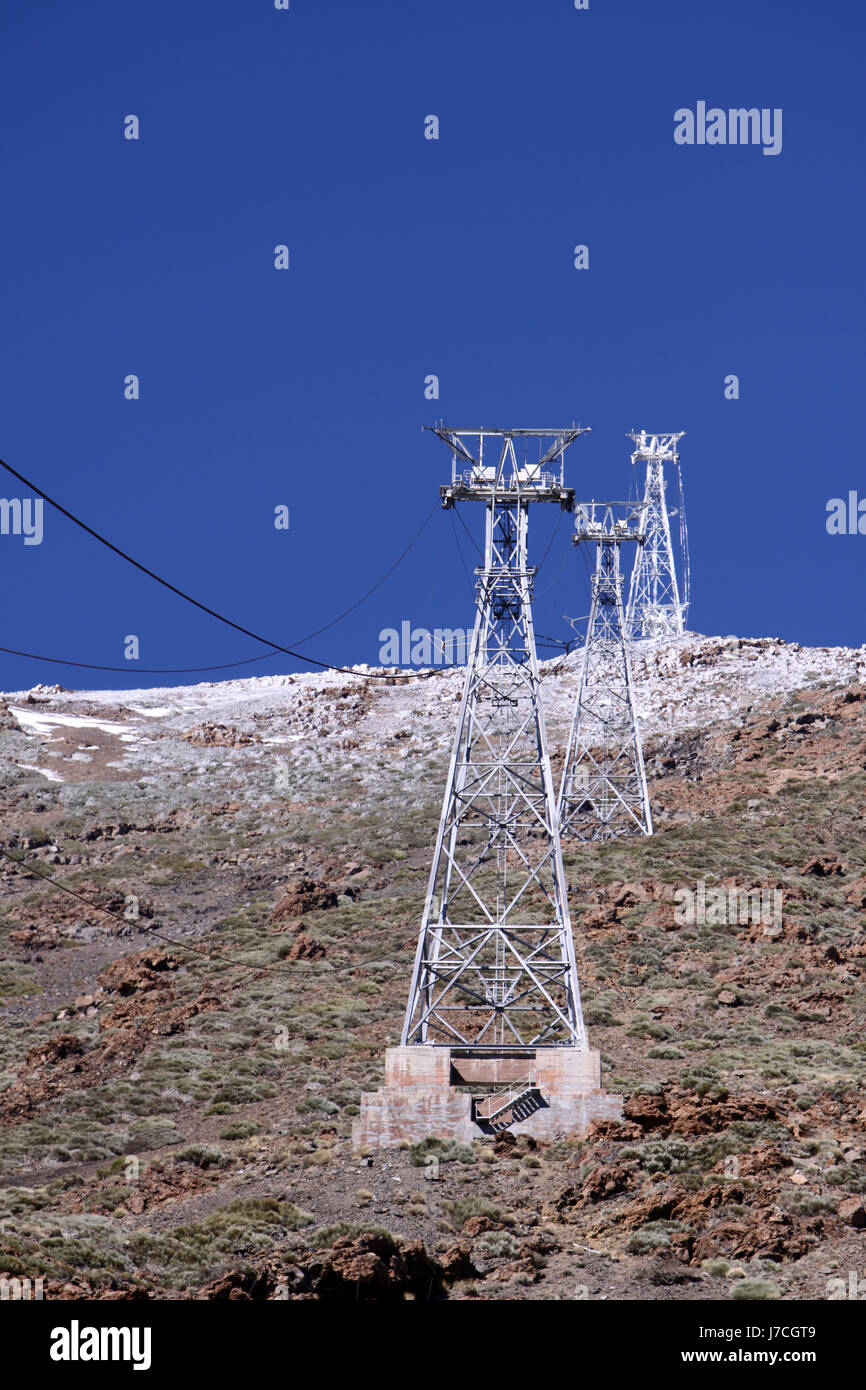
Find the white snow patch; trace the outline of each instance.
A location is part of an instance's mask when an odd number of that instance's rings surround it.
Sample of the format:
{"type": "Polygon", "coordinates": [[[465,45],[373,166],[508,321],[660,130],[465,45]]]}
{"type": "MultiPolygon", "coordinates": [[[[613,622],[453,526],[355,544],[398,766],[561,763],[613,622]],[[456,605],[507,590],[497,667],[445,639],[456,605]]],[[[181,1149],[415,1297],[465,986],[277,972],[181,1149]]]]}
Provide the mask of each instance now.
{"type": "Polygon", "coordinates": [[[88,716],[59,715],[44,713],[37,713],[10,706],[9,711],[16,719],[22,728],[47,737],[58,727],[96,729],[119,736],[125,741],[135,740],[135,736],[127,725],[111,721],[104,721],[88,716]]]}
{"type": "Polygon", "coordinates": [[[20,769],[35,772],[44,777],[50,781],[62,783],[64,780],[62,776],[53,769],[44,769],[33,765],[23,764],[16,764],[20,769]]]}
{"type": "MultiPolygon", "coordinates": [[[[241,756],[253,763],[271,757],[327,760],[337,748],[341,759],[376,780],[380,774],[370,771],[370,753],[392,759],[395,766],[402,748],[392,742],[395,733],[410,733],[419,756],[444,755],[453,739],[465,669],[438,672],[426,678],[395,668],[387,674],[408,682],[394,686],[335,673],[256,677],[194,685],[119,691],[52,692],[52,708],[71,713],[50,713],[24,705],[10,709],[23,729],[50,737],[59,726],[111,733],[127,744],[135,744],[134,757],[145,761],[151,749],[154,767],[162,768],[178,757],[170,742],[160,742],[166,732],[179,738],[205,720],[259,734],[262,744],[245,747],[241,756]],[[73,714],[86,699],[89,707],[106,707],[105,719],[73,714]],[[119,700],[134,718],[131,726],[116,720],[119,700]],[[149,720],[167,720],[160,731],[149,720]]],[[[689,633],[669,641],[636,643],[633,655],[637,715],[646,738],[737,719],[751,707],[824,682],[834,685],[866,680],[866,648],[808,648],[776,638],[738,639],[689,633]]],[[[561,750],[573,715],[582,653],[578,651],[541,663],[542,697],[552,743],[561,750]]],[[[190,756],[197,762],[213,755],[203,751],[190,756]]],[[[9,698],[25,700],[26,692],[18,692],[9,698]]]]}

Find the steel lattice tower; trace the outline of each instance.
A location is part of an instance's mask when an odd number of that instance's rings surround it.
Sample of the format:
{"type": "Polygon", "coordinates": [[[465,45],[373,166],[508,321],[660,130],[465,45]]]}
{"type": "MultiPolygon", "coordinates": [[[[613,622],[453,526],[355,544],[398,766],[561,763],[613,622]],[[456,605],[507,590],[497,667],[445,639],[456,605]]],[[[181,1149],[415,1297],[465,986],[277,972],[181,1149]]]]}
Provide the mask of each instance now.
{"type": "Polygon", "coordinates": [[[631,639],[676,636],[685,632],[689,598],[688,550],[684,508],[681,500],[679,509],[681,541],[683,554],[683,591],[678,584],[670,527],[670,515],[666,501],[665,462],[679,467],[677,444],[683,433],[652,434],[643,431],[629,435],[637,447],[631,456],[632,465],[647,462],[643,504],[643,528],[646,538],[644,545],[639,548],[632,571],[626,615],[626,628],[631,639]]]}
{"type": "Polygon", "coordinates": [[[578,692],[563,770],[558,809],[562,837],[594,842],[634,833],[652,835],[652,821],[641,744],[635,711],[628,635],[623,612],[620,546],[625,540],[644,544],[644,512],[640,504],[591,502],[577,506],[574,543],[596,542],[596,565],[591,581],[591,608],[580,672],[578,692]]]}
{"type": "Polygon", "coordinates": [[[484,563],[478,570],[475,623],[402,1036],[402,1044],[472,1048],[473,1052],[535,1046],[586,1048],[549,753],[539,693],[539,676],[531,607],[534,570],[526,562],[529,503],[551,501],[571,511],[574,491],[564,487],[564,452],[585,429],[455,430],[440,425],[433,429],[452,451],[452,483],[440,490],[445,508],[465,499],[485,503],[484,563]],[[535,462],[526,459],[531,443],[538,450],[535,462]]]}

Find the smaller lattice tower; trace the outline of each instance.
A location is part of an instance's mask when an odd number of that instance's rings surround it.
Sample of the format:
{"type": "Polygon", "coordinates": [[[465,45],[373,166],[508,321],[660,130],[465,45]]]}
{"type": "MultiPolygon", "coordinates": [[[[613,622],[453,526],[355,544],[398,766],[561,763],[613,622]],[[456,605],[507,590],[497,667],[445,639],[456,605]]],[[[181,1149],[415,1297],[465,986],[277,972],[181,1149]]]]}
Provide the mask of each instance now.
{"type": "Polygon", "coordinates": [[[629,434],[636,447],[631,456],[632,464],[646,463],[642,526],[646,541],[639,547],[632,572],[626,612],[626,628],[631,639],[662,638],[679,635],[685,631],[689,602],[689,572],[688,543],[679,458],[676,446],[684,433],[652,434],[643,431],[629,434]],[[676,470],[679,492],[677,506],[669,510],[666,498],[668,482],[665,476],[665,464],[676,470]],[[681,560],[681,584],[678,578],[670,527],[671,516],[679,519],[681,560]]]}
{"type": "Polygon", "coordinates": [[[591,502],[576,506],[574,544],[594,542],[597,557],[591,580],[591,608],[583,653],[575,708],[558,799],[561,840],[598,841],[630,834],[652,835],[652,821],[639,731],[636,717],[628,637],[623,609],[620,547],[624,541],[644,545],[643,510],[640,504],[591,502]]]}

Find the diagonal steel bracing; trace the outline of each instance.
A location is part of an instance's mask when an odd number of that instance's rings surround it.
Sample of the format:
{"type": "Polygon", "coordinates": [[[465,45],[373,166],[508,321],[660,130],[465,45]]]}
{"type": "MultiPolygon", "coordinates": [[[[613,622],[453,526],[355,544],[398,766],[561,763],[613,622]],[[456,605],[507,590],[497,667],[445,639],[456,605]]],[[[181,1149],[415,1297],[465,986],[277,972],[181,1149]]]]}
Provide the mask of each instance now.
{"type": "Polygon", "coordinates": [[[685,632],[689,603],[689,559],[681,476],[679,506],[674,512],[669,512],[666,499],[667,483],[664,472],[665,462],[675,467],[679,477],[679,456],[676,445],[683,434],[652,434],[643,431],[630,435],[636,446],[632,456],[632,464],[646,463],[642,524],[646,540],[638,551],[632,572],[626,614],[627,632],[632,639],[670,637],[685,632]],[[679,514],[682,573],[682,589],[678,580],[670,528],[670,516],[679,514]]]}
{"type": "Polygon", "coordinates": [[[402,1036],[402,1043],[506,1048],[533,1045],[586,1047],[546,731],[539,696],[539,675],[531,607],[534,570],[527,565],[528,506],[534,501],[555,502],[570,511],[574,497],[563,481],[564,450],[585,430],[575,425],[562,430],[452,430],[443,426],[434,430],[452,450],[452,482],[441,491],[446,508],[466,499],[485,503],[485,554],[477,575],[476,617],[402,1036]]]}
{"type": "Polygon", "coordinates": [[[559,816],[562,838],[583,841],[605,840],[629,834],[652,835],[652,822],[641,745],[634,704],[629,642],[623,613],[620,547],[625,540],[643,543],[643,510],[627,503],[590,503],[577,506],[574,542],[592,541],[596,547],[596,563],[591,582],[592,598],[575,707],[560,787],[559,816]]]}

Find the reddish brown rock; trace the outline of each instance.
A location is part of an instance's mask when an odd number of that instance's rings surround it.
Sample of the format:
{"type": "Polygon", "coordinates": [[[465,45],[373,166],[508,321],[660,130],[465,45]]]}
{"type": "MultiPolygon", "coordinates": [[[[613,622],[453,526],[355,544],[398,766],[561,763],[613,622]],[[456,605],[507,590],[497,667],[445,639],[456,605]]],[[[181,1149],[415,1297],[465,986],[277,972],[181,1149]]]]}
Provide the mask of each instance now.
{"type": "Polygon", "coordinates": [[[585,1203],[594,1204],[617,1195],[629,1189],[634,1181],[634,1171],[621,1164],[612,1164],[608,1166],[601,1164],[591,1170],[582,1183],[580,1193],[581,1200],[585,1203]]]}
{"type": "Polygon", "coordinates": [[[502,1229],[502,1222],[488,1216],[478,1215],[469,1218],[461,1228],[461,1235],[466,1238],[472,1240],[485,1233],[502,1229]]]}
{"type": "Polygon", "coordinates": [[[469,1246],[461,1243],[457,1243],[446,1250],[439,1258],[439,1262],[444,1278],[449,1282],[457,1280],[476,1277],[478,1272],[473,1265],[469,1246]]]}
{"type": "Polygon", "coordinates": [[[335,1299],[348,1301],[402,1299],[409,1293],[424,1300],[441,1294],[443,1272],[441,1266],[428,1255],[422,1242],[416,1241],[403,1246],[386,1233],[365,1233],[355,1238],[341,1237],[324,1257],[304,1267],[314,1297],[321,1299],[335,1299]]]}
{"type": "Polygon", "coordinates": [[[843,874],[843,868],[837,859],[826,857],[814,857],[805,864],[799,871],[801,877],[812,876],[825,877],[843,874]]]}
{"type": "Polygon", "coordinates": [[[181,959],[159,949],[143,951],[134,955],[121,957],[103,970],[98,978],[106,992],[127,996],[137,992],[149,990],[167,983],[162,977],[178,969],[181,964],[181,959]]]}
{"type": "Polygon", "coordinates": [[[291,960],[314,960],[324,958],[327,953],[325,946],[302,933],[296,939],[289,950],[287,958],[291,960]]]}
{"type": "Polygon", "coordinates": [[[337,905],[337,893],[326,885],[305,877],[292,887],[274,908],[271,920],[276,923],[299,917],[308,912],[332,908],[337,905]]]}
{"type": "Polygon", "coordinates": [[[842,1199],[837,1208],[837,1214],[846,1224],[858,1229],[866,1228],[866,1207],[862,1198],[855,1196],[842,1199]]]}
{"type": "MultiPolygon", "coordinates": [[[[740,1177],[751,1177],[763,1174],[777,1172],[792,1166],[792,1160],[788,1158],[775,1147],[768,1144],[762,1144],[747,1152],[737,1156],[737,1171],[740,1177]]],[[[723,1169],[724,1161],[716,1167],[723,1169]]]]}
{"type": "Polygon", "coordinates": [[[25,1057],[28,1066],[50,1065],[68,1058],[82,1056],[85,1050],[82,1040],[72,1034],[62,1034],[30,1050],[25,1057]]]}
{"type": "Polygon", "coordinates": [[[623,1107],[623,1117],[637,1124],[643,1130],[650,1130],[666,1127],[669,1123],[667,1101],[664,1094],[659,1095],[636,1093],[628,1098],[623,1107]]]}
{"type": "Polygon", "coordinates": [[[845,891],[846,901],[856,908],[861,909],[866,908],[866,875],[849,884],[845,891]]]}

